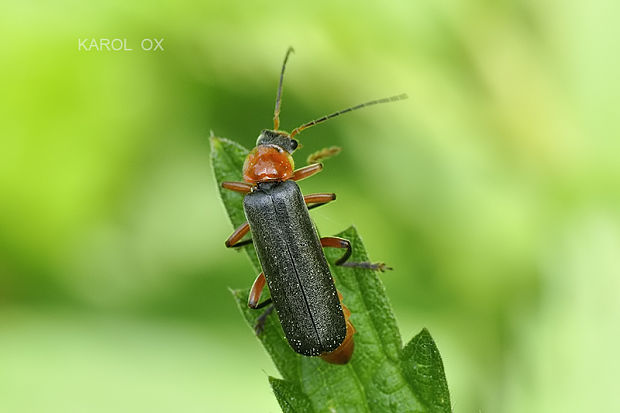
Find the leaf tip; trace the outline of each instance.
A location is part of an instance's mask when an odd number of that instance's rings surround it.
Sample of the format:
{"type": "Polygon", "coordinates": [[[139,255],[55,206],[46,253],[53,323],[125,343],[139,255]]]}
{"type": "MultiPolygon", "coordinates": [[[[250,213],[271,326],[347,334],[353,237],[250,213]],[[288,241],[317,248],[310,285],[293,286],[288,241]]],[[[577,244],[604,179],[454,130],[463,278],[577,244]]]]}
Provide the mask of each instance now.
{"type": "Polygon", "coordinates": [[[269,376],[269,382],[281,408],[284,413],[303,412],[315,411],[308,398],[296,384],[290,381],[279,379],[269,376]]]}
{"type": "Polygon", "coordinates": [[[417,336],[421,339],[430,340],[428,339],[432,340],[432,336],[431,336],[429,331],[425,326],[420,332],[417,336]]]}
{"type": "Polygon", "coordinates": [[[213,134],[213,131],[211,131],[211,134],[209,138],[211,150],[212,152],[217,149],[220,149],[221,147],[221,139],[213,134]]]}
{"type": "Polygon", "coordinates": [[[451,405],[449,392],[443,364],[439,351],[428,329],[424,328],[403,348],[401,355],[401,364],[404,375],[421,400],[425,402],[432,412],[436,412],[447,413],[451,412],[451,405]]]}

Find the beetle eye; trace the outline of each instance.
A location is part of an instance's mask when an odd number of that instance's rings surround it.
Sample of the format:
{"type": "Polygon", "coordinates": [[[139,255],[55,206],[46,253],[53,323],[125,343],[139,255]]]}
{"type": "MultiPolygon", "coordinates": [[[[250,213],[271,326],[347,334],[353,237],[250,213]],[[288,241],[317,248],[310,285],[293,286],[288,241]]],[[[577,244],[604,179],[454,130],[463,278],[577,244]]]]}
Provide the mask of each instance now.
{"type": "Polygon", "coordinates": [[[291,139],[291,149],[294,150],[298,147],[298,141],[294,139],[291,139]]]}

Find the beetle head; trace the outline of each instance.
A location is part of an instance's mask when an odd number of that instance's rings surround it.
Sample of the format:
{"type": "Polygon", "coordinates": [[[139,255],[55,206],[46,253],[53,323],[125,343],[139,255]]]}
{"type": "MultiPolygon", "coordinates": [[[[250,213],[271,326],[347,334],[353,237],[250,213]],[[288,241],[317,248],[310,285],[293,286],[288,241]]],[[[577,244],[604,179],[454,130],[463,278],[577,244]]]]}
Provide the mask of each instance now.
{"type": "Polygon", "coordinates": [[[289,135],[285,132],[264,129],[261,133],[257,139],[256,146],[267,145],[274,145],[279,147],[291,154],[297,149],[298,145],[298,141],[289,137],[289,135]]]}

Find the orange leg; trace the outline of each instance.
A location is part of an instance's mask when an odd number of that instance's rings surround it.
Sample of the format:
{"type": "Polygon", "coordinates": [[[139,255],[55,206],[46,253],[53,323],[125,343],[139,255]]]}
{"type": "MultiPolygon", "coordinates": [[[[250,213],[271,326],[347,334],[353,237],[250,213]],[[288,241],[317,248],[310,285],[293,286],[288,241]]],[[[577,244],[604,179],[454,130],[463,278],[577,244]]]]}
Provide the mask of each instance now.
{"type": "Polygon", "coordinates": [[[293,172],[293,176],[289,179],[296,181],[309,177],[321,171],[323,167],[323,165],[319,163],[309,165],[296,170],[293,172]]]}
{"type": "Polygon", "coordinates": [[[346,249],[345,254],[335,262],[335,265],[349,267],[377,270],[382,272],[393,269],[389,267],[384,263],[356,262],[347,262],[352,253],[352,249],[350,241],[337,237],[325,237],[320,239],[322,247],[329,247],[346,249]]]}
{"type": "MultiPolygon", "coordinates": [[[[271,304],[271,298],[259,303],[260,297],[264,288],[266,283],[266,279],[263,272],[261,272],[254,282],[249,294],[248,301],[248,306],[252,309],[259,309],[271,304]]],[[[271,305],[257,319],[254,328],[257,335],[262,333],[267,318],[273,311],[274,307],[271,305]]]]}
{"type": "Polygon", "coordinates": [[[243,182],[237,182],[225,181],[221,183],[221,186],[226,189],[245,194],[251,192],[255,185],[243,182]]]}
{"type": "Polygon", "coordinates": [[[333,193],[318,193],[316,194],[311,194],[304,196],[304,202],[308,205],[308,209],[312,209],[326,204],[336,199],[336,195],[333,193]]]}
{"type": "Polygon", "coordinates": [[[260,297],[264,288],[266,283],[266,279],[262,271],[257,277],[254,282],[250,291],[248,299],[248,307],[255,309],[259,309],[267,305],[271,302],[270,298],[266,300],[259,304],[260,297]]]}
{"type": "Polygon", "coordinates": [[[249,240],[241,242],[240,241],[250,230],[248,222],[246,222],[239,226],[231,235],[225,242],[226,248],[236,247],[240,247],[249,244],[253,240],[249,240]]]}
{"type": "Polygon", "coordinates": [[[307,160],[307,164],[313,164],[329,158],[338,154],[341,152],[341,147],[333,146],[328,148],[324,148],[308,156],[307,160]]]}

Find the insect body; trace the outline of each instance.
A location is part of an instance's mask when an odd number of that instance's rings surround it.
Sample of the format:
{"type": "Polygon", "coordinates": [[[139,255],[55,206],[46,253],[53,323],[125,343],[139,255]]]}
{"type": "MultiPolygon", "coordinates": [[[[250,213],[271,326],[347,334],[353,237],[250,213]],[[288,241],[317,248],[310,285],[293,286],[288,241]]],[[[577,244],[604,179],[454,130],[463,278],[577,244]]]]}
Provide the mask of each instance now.
{"type": "Polygon", "coordinates": [[[256,146],[246,158],[243,169],[244,182],[223,182],[222,187],[246,194],[243,203],[247,222],[236,229],[226,242],[226,247],[238,247],[250,243],[254,244],[263,271],[256,279],[250,291],[248,306],[257,309],[273,303],[258,320],[257,331],[261,329],[266,316],[275,308],[288,342],[295,351],[305,356],[319,356],[330,363],[345,364],[352,358],[354,328],[349,319],[351,313],[342,303],[342,297],[336,288],[322,248],[328,246],[347,250],[335,265],[385,270],[385,264],[355,263],[347,261],[351,254],[351,243],[347,240],[335,237],[320,238],[310,218],[308,210],[325,204],[335,199],[335,193],[322,193],[303,196],[295,181],[311,176],[323,168],[319,162],[295,170],[292,155],[299,145],[294,136],[305,129],[342,113],[374,104],[404,99],[404,95],[368,102],[304,124],[289,134],[278,130],[282,82],[286,63],[292,49],[288,49],[282,66],[274,116],[274,130],[263,130],[259,136],[256,146]],[[266,282],[272,297],[258,303],[266,282]],[[253,239],[242,241],[243,237],[251,230],[253,239]]]}
{"type": "Polygon", "coordinates": [[[346,335],[346,323],[334,283],[317,234],[314,228],[298,185],[292,180],[259,183],[256,190],[244,198],[244,209],[253,234],[254,244],[267,280],[272,299],[291,347],[298,353],[309,356],[315,356],[335,350],[342,342],[346,335]]]}

